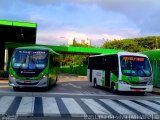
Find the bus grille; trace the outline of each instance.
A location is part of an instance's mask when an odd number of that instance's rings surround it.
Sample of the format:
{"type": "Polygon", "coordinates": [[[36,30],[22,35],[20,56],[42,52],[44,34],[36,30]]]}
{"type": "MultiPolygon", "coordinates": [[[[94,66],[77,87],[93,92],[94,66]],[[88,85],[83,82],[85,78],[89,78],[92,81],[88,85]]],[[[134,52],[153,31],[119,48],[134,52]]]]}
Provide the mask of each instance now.
{"type": "Polygon", "coordinates": [[[22,83],[17,81],[16,83],[20,85],[36,85],[40,82],[28,83],[22,83]]]}
{"type": "Polygon", "coordinates": [[[130,81],[131,84],[142,85],[140,86],[147,85],[148,82],[136,82],[130,81]]]}

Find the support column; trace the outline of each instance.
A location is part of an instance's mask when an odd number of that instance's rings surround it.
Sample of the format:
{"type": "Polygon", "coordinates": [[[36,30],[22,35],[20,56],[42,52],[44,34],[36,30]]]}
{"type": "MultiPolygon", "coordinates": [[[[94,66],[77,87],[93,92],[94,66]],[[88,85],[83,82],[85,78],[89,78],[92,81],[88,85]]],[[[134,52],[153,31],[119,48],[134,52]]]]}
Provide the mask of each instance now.
{"type": "Polygon", "coordinates": [[[5,51],[4,62],[4,71],[7,71],[9,61],[8,63],[8,49],[6,47],[5,51]]]}

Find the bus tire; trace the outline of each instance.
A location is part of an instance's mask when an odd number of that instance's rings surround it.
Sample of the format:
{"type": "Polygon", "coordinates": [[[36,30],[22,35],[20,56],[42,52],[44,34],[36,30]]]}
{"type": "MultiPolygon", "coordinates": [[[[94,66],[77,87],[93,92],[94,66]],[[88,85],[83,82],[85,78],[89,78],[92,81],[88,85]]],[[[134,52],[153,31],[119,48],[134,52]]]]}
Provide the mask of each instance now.
{"type": "Polygon", "coordinates": [[[50,86],[50,78],[47,83],[47,87],[46,85],[45,90],[49,90],[50,86]]]}
{"type": "Polygon", "coordinates": [[[111,85],[111,91],[112,93],[116,93],[117,92],[114,87],[115,87],[115,83],[112,82],[111,85]]]}
{"type": "Polygon", "coordinates": [[[13,87],[14,92],[15,91],[18,91],[19,89],[19,87],[13,87]]]}
{"type": "Polygon", "coordinates": [[[95,77],[94,80],[94,85],[93,85],[96,89],[97,87],[97,82],[95,77]]]}
{"type": "Polygon", "coordinates": [[[146,92],[139,92],[138,95],[144,96],[146,92]]]}

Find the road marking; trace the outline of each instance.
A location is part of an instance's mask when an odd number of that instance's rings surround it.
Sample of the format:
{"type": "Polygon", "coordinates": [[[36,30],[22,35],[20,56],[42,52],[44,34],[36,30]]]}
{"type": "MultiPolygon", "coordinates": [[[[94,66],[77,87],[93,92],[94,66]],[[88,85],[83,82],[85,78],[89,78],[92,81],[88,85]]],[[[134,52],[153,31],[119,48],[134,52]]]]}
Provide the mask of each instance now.
{"type": "Polygon", "coordinates": [[[108,105],[119,113],[122,114],[127,114],[131,115],[135,114],[135,113],[127,109],[121,105],[109,99],[100,99],[101,101],[108,105]]]}
{"type": "Polygon", "coordinates": [[[15,97],[15,98],[12,102],[12,103],[8,109],[6,113],[7,115],[10,114],[8,115],[12,114],[10,115],[15,115],[18,108],[22,99],[22,97],[15,97]]]}
{"type": "Polygon", "coordinates": [[[0,85],[0,88],[7,88],[11,86],[8,85],[0,85]]]}
{"type": "MultiPolygon", "coordinates": [[[[47,95],[45,94],[50,95],[63,95],[76,96],[85,96],[83,95],[90,96],[98,96],[107,97],[118,96],[120,95],[106,95],[105,93],[103,94],[89,94],[75,93],[43,93],[40,95],[44,95],[42,94],[47,95]]],[[[33,95],[40,94],[38,93],[33,93],[33,95]]]]}
{"type": "Polygon", "coordinates": [[[156,113],[138,104],[134,102],[127,100],[118,100],[121,102],[131,107],[144,114],[156,114],[156,113]]]}
{"type": "Polygon", "coordinates": [[[99,114],[102,115],[117,115],[121,114],[128,115],[134,115],[136,114],[141,115],[145,114],[148,115],[159,114],[160,108],[160,100],[123,100],[125,99],[119,100],[103,99],[95,98],[97,99],[87,98],[82,98],[76,97],[78,98],[74,98],[68,97],[70,98],[62,97],[24,97],[6,96],[2,96],[4,97],[0,97],[0,114],[15,114],[21,116],[33,116],[37,114],[41,116],[45,115],[46,116],[68,117],[82,117],[92,114],[90,115],[95,115],[99,118],[99,114]]]}
{"type": "Polygon", "coordinates": [[[158,99],[156,102],[160,103],[160,101],[158,99]]]}
{"type": "Polygon", "coordinates": [[[23,97],[20,104],[16,114],[19,115],[33,115],[33,112],[34,108],[33,110],[35,97],[23,97]]]}
{"type": "Polygon", "coordinates": [[[156,96],[143,96],[146,98],[153,98],[151,99],[156,98],[160,98],[160,97],[156,96]]]}
{"type": "Polygon", "coordinates": [[[55,98],[51,97],[44,97],[42,98],[43,104],[43,108],[44,116],[48,116],[53,115],[60,116],[60,112],[57,105],[55,98]]]}
{"type": "Polygon", "coordinates": [[[85,112],[87,115],[95,115],[95,113],[85,104],[82,100],[78,98],[74,98],[74,99],[81,107],[85,112]]]}
{"type": "Polygon", "coordinates": [[[61,114],[61,117],[67,118],[71,118],[71,116],[69,112],[61,98],[57,97],[55,99],[57,103],[59,110],[61,114]]]}
{"type": "Polygon", "coordinates": [[[42,101],[42,97],[35,97],[34,106],[34,116],[40,116],[38,117],[43,116],[43,108],[42,101]]]}
{"type": "Polygon", "coordinates": [[[10,106],[15,97],[13,96],[4,96],[0,98],[0,114],[5,114],[8,109],[10,106]]]}
{"type": "Polygon", "coordinates": [[[152,102],[144,100],[136,100],[147,105],[158,110],[160,110],[160,105],[158,105],[152,102]]]}
{"type": "Polygon", "coordinates": [[[72,117],[84,117],[85,113],[86,114],[77,102],[72,98],[62,98],[62,100],[70,113],[72,117]]]}
{"type": "Polygon", "coordinates": [[[83,99],[85,98],[81,99],[87,106],[91,108],[92,111],[96,114],[112,114],[102,106],[92,99],[83,99]]]}
{"type": "Polygon", "coordinates": [[[112,100],[115,102],[118,104],[119,104],[129,110],[132,111],[138,115],[140,115],[144,114],[135,109],[117,100],[112,100]]]}
{"type": "Polygon", "coordinates": [[[94,101],[95,101],[105,108],[106,109],[113,115],[120,115],[118,112],[108,105],[98,99],[94,99],[94,101]]]}
{"type": "Polygon", "coordinates": [[[81,86],[76,85],[72,83],[63,83],[62,86],[71,86],[77,88],[81,88],[81,86]]]}

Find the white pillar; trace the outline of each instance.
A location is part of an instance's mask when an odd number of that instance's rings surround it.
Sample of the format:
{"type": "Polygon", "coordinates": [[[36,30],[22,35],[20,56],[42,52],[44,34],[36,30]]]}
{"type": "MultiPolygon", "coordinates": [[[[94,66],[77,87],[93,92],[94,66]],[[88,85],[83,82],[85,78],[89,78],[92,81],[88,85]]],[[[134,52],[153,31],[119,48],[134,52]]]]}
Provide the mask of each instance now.
{"type": "Polygon", "coordinates": [[[7,71],[8,63],[8,49],[6,47],[5,51],[4,62],[4,71],[7,71]]]}

